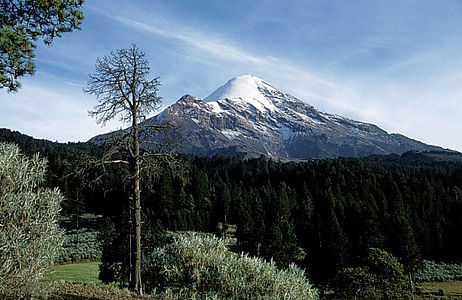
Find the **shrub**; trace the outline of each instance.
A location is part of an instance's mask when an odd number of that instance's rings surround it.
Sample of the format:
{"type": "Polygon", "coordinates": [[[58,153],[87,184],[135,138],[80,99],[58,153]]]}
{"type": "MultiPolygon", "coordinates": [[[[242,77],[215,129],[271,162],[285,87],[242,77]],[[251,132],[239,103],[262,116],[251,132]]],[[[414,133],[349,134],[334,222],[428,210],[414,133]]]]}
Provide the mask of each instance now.
{"type": "Polygon", "coordinates": [[[362,299],[376,299],[378,295],[378,292],[375,286],[376,277],[372,274],[368,272],[370,271],[365,267],[359,267],[355,268],[346,268],[341,271],[337,276],[337,282],[338,290],[337,294],[343,299],[353,298],[362,299]]]}
{"type": "Polygon", "coordinates": [[[169,298],[192,298],[201,299],[206,297],[212,299],[235,298],[243,299],[258,298],[283,299],[318,299],[318,292],[306,279],[304,272],[293,264],[287,269],[279,269],[273,261],[268,262],[260,258],[229,252],[223,240],[211,235],[188,232],[175,237],[172,243],[157,249],[143,260],[143,277],[147,291],[163,291],[169,298]]]}
{"type": "Polygon", "coordinates": [[[416,272],[415,276],[415,280],[419,282],[444,281],[458,280],[462,280],[462,263],[451,263],[439,262],[424,260],[422,263],[422,267],[416,272]]]}
{"type": "Polygon", "coordinates": [[[383,250],[375,248],[370,248],[365,266],[353,268],[347,268],[340,271],[337,277],[338,286],[337,291],[338,296],[343,299],[406,299],[408,295],[406,288],[406,277],[404,273],[403,265],[397,261],[395,257],[383,250]]]}
{"type": "Polygon", "coordinates": [[[86,228],[82,228],[80,229],[76,229],[68,230],[66,233],[63,245],[62,250],[59,255],[58,262],[76,262],[82,260],[94,260],[92,261],[100,260],[102,251],[101,248],[101,244],[98,238],[99,232],[86,228]]]}
{"type": "Polygon", "coordinates": [[[55,260],[61,246],[63,235],[57,223],[62,196],[58,190],[39,188],[43,181],[46,169],[46,161],[36,156],[28,158],[21,154],[18,147],[12,144],[0,143],[0,298],[20,298],[40,296],[45,292],[39,282],[44,273],[55,260]]]}

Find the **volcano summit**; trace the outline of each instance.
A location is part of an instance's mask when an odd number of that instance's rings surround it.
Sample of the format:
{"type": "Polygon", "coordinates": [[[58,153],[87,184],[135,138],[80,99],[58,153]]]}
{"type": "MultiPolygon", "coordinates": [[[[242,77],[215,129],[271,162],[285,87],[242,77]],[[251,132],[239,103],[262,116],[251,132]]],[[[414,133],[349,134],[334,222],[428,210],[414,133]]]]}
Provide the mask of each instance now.
{"type": "MultiPolygon", "coordinates": [[[[217,154],[250,157],[263,155],[279,159],[302,159],[348,157],[360,157],[375,154],[399,154],[412,150],[421,151],[442,150],[442,148],[425,144],[398,134],[389,134],[375,125],[357,121],[336,115],[325,113],[289,94],[280,91],[266,81],[250,74],[231,79],[203,100],[190,95],[183,96],[175,103],[153,118],[158,121],[166,121],[179,128],[177,133],[182,141],[182,152],[198,155],[212,155],[217,154]]],[[[153,121],[149,119],[144,122],[153,121]]]]}

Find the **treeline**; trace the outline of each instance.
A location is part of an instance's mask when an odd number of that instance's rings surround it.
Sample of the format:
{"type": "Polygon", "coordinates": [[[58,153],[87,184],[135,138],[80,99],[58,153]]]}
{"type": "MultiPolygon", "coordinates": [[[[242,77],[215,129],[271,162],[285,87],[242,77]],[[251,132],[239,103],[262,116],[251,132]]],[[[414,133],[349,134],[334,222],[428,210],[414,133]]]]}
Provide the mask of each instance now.
{"type": "MultiPolygon", "coordinates": [[[[459,235],[462,223],[462,164],[458,153],[433,152],[429,153],[407,153],[401,156],[326,159],[303,162],[281,162],[262,157],[246,160],[239,158],[216,157],[210,158],[184,157],[188,176],[178,176],[167,170],[162,174],[149,174],[143,178],[142,189],[143,229],[143,246],[147,251],[158,245],[161,229],[219,232],[218,223],[237,224],[237,250],[274,260],[283,267],[293,262],[306,269],[309,277],[318,284],[334,284],[337,273],[345,267],[362,265],[370,247],[384,249],[397,257],[409,273],[413,273],[422,259],[445,260],[462,260],[462,242],[459,235]]],[[[103,172],[95,170],[83,174],[75,171],[91,156],[97,156],[101,150],[88,144],[65,146],[51,142],[44,154],[49,160],[49,185],[60,187],[67,197],[63,206],[63,213],[69,215],[88,212],[106,215],[101,237],[103,244],[103,279],[125,281],[128,276],[129,215],[130,181],[127,170],[117,165],[106,166],[103,172]]]]}
{"type": "Polygon", "coordinates": [[[298,163],[283,163],[261,157],[257,159],[245,160],[221,157],[207,158],[194,158],[191,163],[191,179],[189,183],[176,183],[175,178],[168,175],[162,177],[155,187],[145,193],[145,209],[154,212],[153,216],[161,220],[164,226],[173,230],[215,230],[217,222],[237,224],[238,245],[241,250],[267,258],[273,258],[283,266],[293,261],[306,268],[316,282],[327,283],[344,267],[360,264],[369,248],[385,249],[400,259],[408,271],[413,272],[421,258],[440,260],[461,259],[462,244],[460,238],[462,203],[462,165],[458,163],[408,160],[403,157],[394,156],[385,158],[318,160],[298,163]]]}

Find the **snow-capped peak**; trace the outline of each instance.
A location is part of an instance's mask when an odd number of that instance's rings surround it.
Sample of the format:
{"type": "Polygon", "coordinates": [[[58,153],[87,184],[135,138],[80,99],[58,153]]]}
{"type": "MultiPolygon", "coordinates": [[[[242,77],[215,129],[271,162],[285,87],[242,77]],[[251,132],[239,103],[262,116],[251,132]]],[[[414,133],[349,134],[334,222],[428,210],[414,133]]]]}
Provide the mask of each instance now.
{"type": "MultiPolygon", "coordinates": [[[[274,157],[288,159],[306,159],[345,156],[367,156],[371,154],[380,154],[401,153],[411,150],[426,151],[443,149],[423,144],[400,135],[391,135],[376,126],[321,112],[293,96],[281,92],[260,78],[249,75],[232,78],[203,101],[199,98],[189,95],[184,96],[174,104],[165,109],[156,119],[149,119],[145,122],[167,122],[179,130],[173,134],[183,141],[182,150],[186,153],[201,155],[211,155],[218,154],[234,156],[257,157],[262,154],[274,157]]],[[[102,143],[107,137],[94,137],[93,142],[102,143]]]]}
{"type": "Polygon", "coordinates": [[[263,80],[253,75],[243,75],[231,79],[225,84],[214,91],[214,92],[204,99],[207,102],[215,102],[222,99],[228,99],[232,100],[239,99],[252,105],[263,112],[265,109],[274,110],[274,106],[270,99],[267,98],[262,92],[262,90],[275,91],[277,90],[275,88],[263,80]]]}

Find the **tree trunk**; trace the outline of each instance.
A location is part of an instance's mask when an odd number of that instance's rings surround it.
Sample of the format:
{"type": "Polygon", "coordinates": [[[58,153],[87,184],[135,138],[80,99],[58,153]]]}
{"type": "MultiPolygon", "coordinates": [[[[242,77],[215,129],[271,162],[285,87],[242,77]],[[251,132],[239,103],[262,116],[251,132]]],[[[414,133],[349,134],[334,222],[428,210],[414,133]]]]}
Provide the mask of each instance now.
{"type": "Polygon", "coordinates": [[[135,218],[135,253],[134,276],[134,291],[140,295],[144,292],[142,291],[141,270],[141,215],[140,192],[140,146],[138,133],[138,129],[136,121],[136,112],[133,121],[133,134],[134,160],[134,182],[135,218]]]}
{"type": "Polygon", "coordinates": [[[409,285],[411,297],[411,299],[414,299],[414,285],[412,275],[412,274],[409,270],[408,278],[409,276],[409,285]]]}

